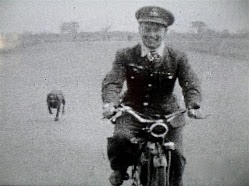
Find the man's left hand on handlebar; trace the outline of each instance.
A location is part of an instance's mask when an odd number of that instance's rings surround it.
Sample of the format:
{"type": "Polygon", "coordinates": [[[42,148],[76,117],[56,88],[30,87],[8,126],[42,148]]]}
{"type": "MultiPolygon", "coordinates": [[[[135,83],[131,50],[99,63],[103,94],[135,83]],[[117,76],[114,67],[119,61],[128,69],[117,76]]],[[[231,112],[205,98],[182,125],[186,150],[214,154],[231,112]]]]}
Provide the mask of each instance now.
{"type": "Polygon", "coordinates": [[[189,109],[188,112],[188,116],[193,119],[203,119],[207,116],[204,116],[202,112],[201,113],[200,109],[189,109]]]}

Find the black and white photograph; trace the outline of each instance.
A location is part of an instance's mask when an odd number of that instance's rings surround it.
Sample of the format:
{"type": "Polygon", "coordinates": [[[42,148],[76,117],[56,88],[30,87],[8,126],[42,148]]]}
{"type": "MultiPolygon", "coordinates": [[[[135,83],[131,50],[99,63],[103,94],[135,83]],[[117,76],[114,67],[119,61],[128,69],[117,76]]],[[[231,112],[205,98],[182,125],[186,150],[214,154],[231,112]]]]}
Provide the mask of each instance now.
{"type": "Polygon", "coordinates": [[[0,0],[0,160],[0,185],[25,186],[74,186],[249,186],[249,23],[249,0],[241,0],[78,0],[0,0]]]}

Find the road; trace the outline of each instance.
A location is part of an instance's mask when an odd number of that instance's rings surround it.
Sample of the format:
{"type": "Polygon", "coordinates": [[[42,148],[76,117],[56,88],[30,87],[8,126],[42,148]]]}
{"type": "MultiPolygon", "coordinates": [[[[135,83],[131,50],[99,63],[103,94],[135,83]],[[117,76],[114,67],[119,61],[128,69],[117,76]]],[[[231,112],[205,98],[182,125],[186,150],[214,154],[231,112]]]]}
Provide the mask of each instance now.
{"type": "MultiPolygon", "coordinates": [[[[11,51],[0,53],[0,110],[1,114],[0,119],[0,143],[1,147],[0,160],[0,185],[62,185],[109,186],[108,177],[111,172],[106,154],[106,138],[112,134],[113,126],[106,121],[101,120],[101,80],[110,68],[117,48],[132,45],[132,43],[120,42],[106,42],[72,43],[57,43],[43,44],[11,51]],[[49,115],[46,105],[46,94],[53,89],[59,89],[63,91],[67,102],[65,115],[61,115],[58,122],[54,122],[54,115],[49,115]]],[[[185,154],[187,158],[187,165],[184,178],[185,184],[190,186],[197,185],[222,185],[226,186],[230,185],[243,186],[249,185],[249,142],[249,120],[248,116],[249,104],[249,64],[245,61],[199,53],[188,52],[190,61],[202,80],[204,97],[203,104],[203,111],[211,115],[207,120],[194,120],[188,119],[188,124],[185,128],[184,133],[185,154]]],[[[178,86],[175,93],[179,95],[180,90],[178,86]]],[[[182,97],[178,96],[182,104],[182,97]]]]}

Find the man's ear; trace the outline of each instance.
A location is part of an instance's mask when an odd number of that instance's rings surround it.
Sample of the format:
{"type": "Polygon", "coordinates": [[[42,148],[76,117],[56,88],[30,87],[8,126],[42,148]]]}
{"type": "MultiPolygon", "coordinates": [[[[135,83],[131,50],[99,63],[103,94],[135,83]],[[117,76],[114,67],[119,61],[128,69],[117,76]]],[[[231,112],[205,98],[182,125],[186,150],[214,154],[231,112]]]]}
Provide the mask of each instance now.
{"type": "Polygon", "coordinates": [[[140,24],[139,23],[138,28],[139,34],[141,34],[142,28],[140,24]]]}
{"type": "Polygon", "coordinates": [[[164,33],[164,35],[165,37],[168,31],[168,28],[166,26],[164,33]]]}

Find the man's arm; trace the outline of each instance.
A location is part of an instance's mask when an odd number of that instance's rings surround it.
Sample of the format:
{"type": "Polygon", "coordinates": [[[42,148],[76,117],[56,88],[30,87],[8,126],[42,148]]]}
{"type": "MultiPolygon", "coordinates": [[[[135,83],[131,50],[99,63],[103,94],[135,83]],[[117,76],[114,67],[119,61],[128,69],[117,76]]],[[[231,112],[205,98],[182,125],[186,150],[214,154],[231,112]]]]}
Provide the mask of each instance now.
{"type": "Polygon", "coordinates": [[[124,57],[124,52],[122,51],[118,51],[116,54],[111,71],[109,72],[103,80],[102,83],[102,100],[104,105],[102,106],[107,107],[109,106],[107,105],[115,106],[119,103],[119,99],[120,93],[122,90],[123,85],[125,78],[125,70],[126,72],[124,61],[125,61],[124,57]]]}
{"type": "Polygon", "coordinates": [[[188,109],[199,109],[202,98],[201,91],[201,84],[196,74],[191,67],[185,54],[181,54],[181,55],[178,59],[178,73],[179,83],[182,88],[183,96],[184,96],[185,104],[188,109]]]}

